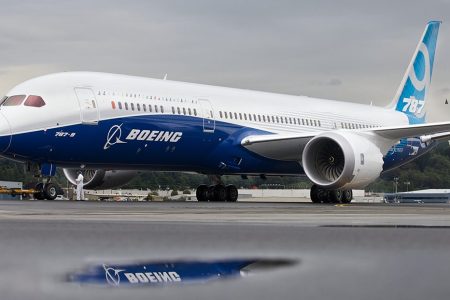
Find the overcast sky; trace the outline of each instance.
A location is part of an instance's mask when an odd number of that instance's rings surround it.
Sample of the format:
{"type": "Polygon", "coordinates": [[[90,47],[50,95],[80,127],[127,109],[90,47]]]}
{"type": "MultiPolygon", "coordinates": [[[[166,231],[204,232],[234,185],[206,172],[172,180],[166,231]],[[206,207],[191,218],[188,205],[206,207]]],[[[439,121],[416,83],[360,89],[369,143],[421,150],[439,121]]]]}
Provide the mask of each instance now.
{"type": "Polygon", "coordinates": [[[0,94],[4,94],[16,84],[38,75],[54,72],[80,70],[109,72],[160,78],[168,72],[168,79],[325,98],[382,105],[389,103],[395,93],[427,21],[442,20],[430,99],[433,103],[432,120],[450,120],[450,105],[444,105],[445,99],[450,97],[450,0],[406,1],[385,0],[369,1],[318,0],[312,1],[268,1],[264,0],[246,1],[207,1],[97,0],[62,0],[18,1],[0,0],[0,94]]]}

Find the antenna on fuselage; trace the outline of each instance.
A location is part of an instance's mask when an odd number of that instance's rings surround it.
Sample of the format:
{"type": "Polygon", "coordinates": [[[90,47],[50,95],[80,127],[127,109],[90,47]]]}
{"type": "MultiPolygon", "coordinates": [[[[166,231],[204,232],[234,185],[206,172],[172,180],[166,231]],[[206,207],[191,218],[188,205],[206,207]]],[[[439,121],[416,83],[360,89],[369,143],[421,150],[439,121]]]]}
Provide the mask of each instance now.
{"type": "Polygon", "coordinates": [[[168,73],[167,75],[167,72],[164,76],[163,80],[167,80],[168,73]]]}

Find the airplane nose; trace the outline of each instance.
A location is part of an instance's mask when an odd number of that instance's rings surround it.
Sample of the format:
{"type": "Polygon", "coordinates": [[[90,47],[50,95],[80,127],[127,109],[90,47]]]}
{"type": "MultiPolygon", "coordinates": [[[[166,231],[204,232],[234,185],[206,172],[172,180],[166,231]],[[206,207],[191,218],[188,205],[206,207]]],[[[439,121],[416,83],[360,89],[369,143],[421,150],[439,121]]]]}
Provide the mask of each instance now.
{"type": "Polygon", "coordinates": [[[1,111],[0,114],[0,153],[4,153],[9,148],[11,141],[11,130],[10,125],[8,121],[1,111]]]}

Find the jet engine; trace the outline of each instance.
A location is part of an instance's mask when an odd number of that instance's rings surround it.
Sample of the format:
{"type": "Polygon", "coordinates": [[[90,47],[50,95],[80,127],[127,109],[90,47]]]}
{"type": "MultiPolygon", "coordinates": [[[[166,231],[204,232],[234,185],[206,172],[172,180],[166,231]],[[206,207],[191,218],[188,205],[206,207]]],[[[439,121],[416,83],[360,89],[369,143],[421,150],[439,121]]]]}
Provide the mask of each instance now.
{"type": "MultiPolygon", "coordinates": [[[[122,186],[131,180],[137,173],[137,171],[123,170],[96,170],[86,169],[82,171],[84,178],[84,188],[97,190],[98,189],[108,189],[122,186]]],[[[65,175],[69,182],[75,185],[78,174],[79,169],[74,169],[64,168],[63,171],[65,175]]]]}
{"type": "Polygon", "coordinates": [[[302,156],[302,164],[306,174],[312,182],[324,188],[331,189],[343,189],[362,188],[372,182],[379,177],[383,167],[383,155],[379,147],[371,141],[363,136],[354,133],[344,132],[326,132],[315,137],[308,142],[304,149],[302,156]]]}

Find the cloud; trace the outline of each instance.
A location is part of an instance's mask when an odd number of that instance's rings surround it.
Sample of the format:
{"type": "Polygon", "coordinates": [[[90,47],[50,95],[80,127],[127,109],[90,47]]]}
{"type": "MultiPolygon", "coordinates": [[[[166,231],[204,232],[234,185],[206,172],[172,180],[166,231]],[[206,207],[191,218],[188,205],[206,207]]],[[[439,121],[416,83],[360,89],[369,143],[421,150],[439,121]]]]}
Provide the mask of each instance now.
{"type": "Polygon", "coordinates": [[[341,80],[337,78],[332,78],[326,81],[313,81],[312,84],[319,86],[338,86],[342,85],[342,80],[341,80]]]}
{"type": "MultiPolygon", "coordinates": [[[[429,1],[425,4],[416,5],[407,0],[354,1],[346,0],[337,2],[330,0],[305,1],[289,0],[272,1],[268,0],[230,1],[133,0],[125,1],[118,0],[76,1],[61,0],[23,1],[2,0],[0,35],[0,66],[11,74],[1,73],[0,93],[5,93],[9,86],[32,75],[53,71],[86,70],[110,72],[161,78],[167,72],[170,79],[292,94],[304,94],[319,97],[383,105],[389,102],[395,92],[428,19],[445,19],[450,7],[448,1],[429,1]]],[[[448,86],[450,59],[445,53],[449,53],[448,24],[443,23],[431,89],[439,90],[448,86]]]]}

